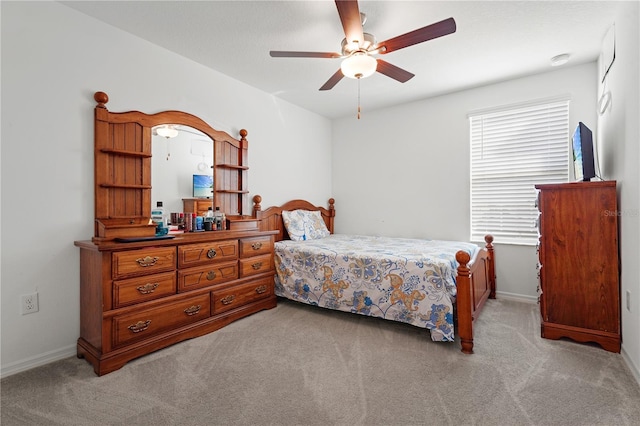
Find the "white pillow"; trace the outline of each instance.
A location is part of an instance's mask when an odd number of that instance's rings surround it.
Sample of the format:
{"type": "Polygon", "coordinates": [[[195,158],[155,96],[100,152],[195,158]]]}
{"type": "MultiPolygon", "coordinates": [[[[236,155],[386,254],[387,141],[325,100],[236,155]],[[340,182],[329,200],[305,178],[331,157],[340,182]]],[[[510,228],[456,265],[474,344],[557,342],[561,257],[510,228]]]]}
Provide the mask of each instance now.
{"type": "Polygon", "coordinates": [[[330,233],[319,211],[297,210],[292,211],[282,211],[283,222],[291,240],[296,241],[319,239],[329,236],[330,233]]]}

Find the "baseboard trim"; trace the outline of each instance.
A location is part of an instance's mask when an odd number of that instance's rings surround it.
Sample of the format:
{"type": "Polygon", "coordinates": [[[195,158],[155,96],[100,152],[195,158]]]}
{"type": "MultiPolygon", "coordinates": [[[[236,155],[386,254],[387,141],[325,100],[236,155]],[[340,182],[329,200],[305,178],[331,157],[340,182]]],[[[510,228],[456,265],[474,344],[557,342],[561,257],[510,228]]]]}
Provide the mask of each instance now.
{"type": "Polygon", "coordinates": [[[69,346],[40,354],[36,356],[17,361],[9,364],[5,366],[3,365],[0,371],[0,378],[4,378],[9,376],[15,374],[34,368],[76,355],[76,345],[74,344],[69,346]]]}
{"type": "Polygon", "coordinates": [[[640,386],[640,372],[636,367],[627,353],[624,348],[624,343],[621,349],[621,354],[624,360],[636,381],[640,386]]]}
{"type": "Polygon", "coordinates": [[[528,303],[535,304],[538,302],[538,298],[535,296],[530,296],[513,293],[496,291],[496,298],[501,298],[506,300],[510,300],[528,303]]]}

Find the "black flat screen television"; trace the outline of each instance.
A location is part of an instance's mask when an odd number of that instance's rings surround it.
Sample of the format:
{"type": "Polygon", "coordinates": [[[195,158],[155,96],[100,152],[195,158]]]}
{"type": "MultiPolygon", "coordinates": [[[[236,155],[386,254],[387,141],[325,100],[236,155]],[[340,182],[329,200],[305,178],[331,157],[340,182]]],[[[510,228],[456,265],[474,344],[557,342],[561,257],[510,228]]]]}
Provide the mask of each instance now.
{"type": "Polygon", "coordinates": [[[589,181],[596,176],[595,168],[593,142],[591,130],[580,121],[574,132],[572,139],[572,147],[574,167],[574,173],[576,181],[589,181]]]}
{"type": "Polygon", "coordinates": [[[193,175],[193,198],[211,198],[213,195],[213,177],[210,175],[193,175]]]}

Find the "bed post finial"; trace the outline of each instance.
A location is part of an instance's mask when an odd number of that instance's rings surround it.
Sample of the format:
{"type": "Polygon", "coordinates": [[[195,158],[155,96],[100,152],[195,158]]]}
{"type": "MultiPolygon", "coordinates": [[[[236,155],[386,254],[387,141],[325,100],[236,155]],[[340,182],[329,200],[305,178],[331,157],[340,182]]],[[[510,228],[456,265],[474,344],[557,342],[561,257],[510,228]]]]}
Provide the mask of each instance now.
{"type": "Polygon", "coordinates": [[[489,298],[494,299],[496,298],[496,286],[495,263],[495,258],[494,247],[492,243],[494,239],[492,235],[488,234],[484,237],[486,244],[486,248],[488,252],[489,256],[489,277],[490,291],[489,298]]]}
{"type": "Polygon", "coordinates": [[[456,259],[459,264],[457,271],[456,285],[457,289],[456,301],[458,318],[457,325],[462,347],[461,351],[466,354],[473,354],[473,336],[472,313],[471,277],[471,272],[468,266],[470,259],[470,255],[465,251],[461,250],[456,253],[456,259]]]}
{"type": "Polygon", "coordinates": [[[484,239],[487,244],[487,248],[491,247],[492,249],[492,243],[494,239],[492,235],[488,234],[486,235],[485,235],[484,239]]]}
{"type": "Polygon", "coordinates": [[[470,260],[470,255],[465,251],[461,250],[456,253],[456,259],[460,265],[460,267],[464,267],[468,270],[469,270],[467,266],[467,265],[470,260]]]}
{"type": "Polygon", "coordinates": [[[253,198],[253,204],[254,202],[253,211],[253,216],[256,217],[256,213],[259,211],[261,211],[261,206],[260,204],[262,200],[262,197],[259,195],[255,195],[253,198]]]}
{"type": "Polygon", "coordinates": [[[329,209],[328,217],[324,218],[328,228],[330,234],[334,234],[334,227],[335,207],[334,208],[335,199],[331,197],[328,201],[329,205],[329,209]]]}
{"type": "Polygon", "coordinates": [[[105,104],[107,103],[109,99],[107,94],[105,92],[99,91],[94,93],[94,100],[98,103],[97,108],[106,108],[105,104]]]}

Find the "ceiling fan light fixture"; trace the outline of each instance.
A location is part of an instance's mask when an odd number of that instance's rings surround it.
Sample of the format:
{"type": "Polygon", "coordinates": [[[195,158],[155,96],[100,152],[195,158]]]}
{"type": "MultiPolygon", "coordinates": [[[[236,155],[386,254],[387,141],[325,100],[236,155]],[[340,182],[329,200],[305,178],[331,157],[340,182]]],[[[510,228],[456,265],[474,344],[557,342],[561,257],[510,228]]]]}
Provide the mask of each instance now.
{"type": "Polygon", "coordinates": [[[162,126],[157,128],[156,131],[158,135],[167,138],[173,138],[177,136],[179,132],[178,131],[174,126],[168,125],[164,125],[162,126]]]}
{"type": "Polygon", "coordinates": [[[341,70],[344,76],[355,79],[365,78],[372,75],[377,70],[377,63],[376,59],[364,52],[357,52],[343,60],[341,64],[341,70]]]}

